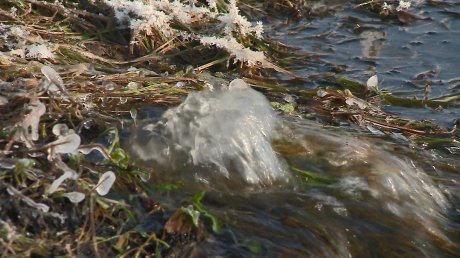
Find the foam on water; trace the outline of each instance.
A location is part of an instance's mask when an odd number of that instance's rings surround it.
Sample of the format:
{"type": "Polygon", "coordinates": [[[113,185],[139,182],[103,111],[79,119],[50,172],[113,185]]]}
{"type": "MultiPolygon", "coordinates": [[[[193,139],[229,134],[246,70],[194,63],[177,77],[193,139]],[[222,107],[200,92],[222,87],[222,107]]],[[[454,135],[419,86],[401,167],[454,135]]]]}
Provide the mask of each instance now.
{"type": "Polygon", "coordinates": [[[149,162],[165,170],[183,171],[181,173],[193,174],[196,179],[212,186],[220,182],[224,179],[228,179],[227,183],[243,183],[254,186],[268,186],[280,181],[285,181],[289,180],[289,175],[273,149],[270,141],[277,122],[277,118],[265,97],[260,93],[248,87],[244,81],[238,79],[231,82],[229,86],[221,89],[191,93],[181,105],[167,111],[159,122],[143,126],[133,135],[130,146],[134,156],[144,162],[149,162]]]}

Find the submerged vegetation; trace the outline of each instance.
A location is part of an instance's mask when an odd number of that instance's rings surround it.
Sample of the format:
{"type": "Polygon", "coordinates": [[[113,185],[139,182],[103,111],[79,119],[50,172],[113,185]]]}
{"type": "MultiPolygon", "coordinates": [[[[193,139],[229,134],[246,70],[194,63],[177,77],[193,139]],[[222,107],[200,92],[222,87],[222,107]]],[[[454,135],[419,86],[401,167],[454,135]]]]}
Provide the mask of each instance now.
{"type": "MultiPolygon", "coordinates": [[[[156,0],[144,1],[107,0],[77,1],[4,0],[0,4],[0,247],[3,257],[43,257],[60,256],[119,257],[172,256],[179,254],[200,257],[202,251],[194,243],[210,238],[224,227],[222,219],[210,212],[202,202],[206,197],[205,192],[182,196],[184,200],[174,205],[159,203],[155,196],[167,195],[170,190],[180,187],[184,182],[160,183],[151,181],[151,171],[137,165],[123,145],[123,130],[134,126],[141,120],[149,117],[141,110],[147,105],[163,109],[179,105],[189,93],[228,84],[233,78],[242,78],[255,89],[264,93],[273,107],[283,116],[319,121],[324,124],[336,126],[355,124],[367,133],[379,136],[398,136],[422,148],[458,155],[460,136],[457,126],[460,121],[454,121],[448,129],[427,120],[417,120],[391,114],[383,109],[384,105],[418,108],[440,109],[460,106],[458,93],[435,99],[404,98],[380,88],[378,76],[373,76],[365,83],[330,74],[321,78],[325,86],[312,89],[291,87],[307,80],[289,70],[291,63],[313,61],[320,57],[280,43],[264,36],[264,23],[247,18],[266,15],[282,16],[297,19],[301,16],[335,11],[308,1],[298,0],[240,1],[233,0],[181,1],[156,0]]],[[[410,1],[356,1],[355,8],[378,14],[382,19],[395,18],[404,23],[421,17],[410,13],[410,1]]],[[[292,174],[321,185],[335,184],[335,179],[292,166],[292,174]]],[[[259,244],[249,241],[241,242],[235,241],[239,246],[256,255],[262,253],[259,244]]],[[[277,142],[276,150],[287,152],[289,147],[277,142]]]]}

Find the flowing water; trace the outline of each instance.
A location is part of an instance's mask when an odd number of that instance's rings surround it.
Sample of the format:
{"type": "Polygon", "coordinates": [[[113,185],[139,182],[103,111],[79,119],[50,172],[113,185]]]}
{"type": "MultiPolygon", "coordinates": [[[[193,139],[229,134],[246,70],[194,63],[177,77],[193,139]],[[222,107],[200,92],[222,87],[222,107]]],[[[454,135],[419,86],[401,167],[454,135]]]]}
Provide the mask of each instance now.
{"type": "MultiPolygon", "coordinates": [[[[274,19],[270,21],[267,31],[272,38],[287,44],[298,47],[303,51],[321,56],[293,64],[289,69],[310,80],[295,87],[316,87],[329,84],[324,78],[330,75],[344,76],[363,82],[376,73],[380,79],[379,88],[388,90],[397,96],[424,99],[426,83],[430,84],[429,98],[435,98],[458,93],[460,89],[460,79],[459,75],[460,59],[457,51],[460,47],[460,1],[440,1],[432,5],[421,0],[419,5],[414,4],[410,12],[419,16],[421,19],[408,24],[403,24],[395,18],[381,19],[378,14],[362,9],[355,9],[356,1],[313,1],[310,13],[319,13],[299,20],[274,19]]],[[[428,118],[446,126],[452,126],[452,120],[460,117],[460,109],[431,110],[388,107],[389,111],[399,114],[409,115],[415,119],[428,118]]]]}
{"type": "MultiPolygon", "coordinates": [[[[181,207],[183,199],[202,189],[207,192],[202,202],[208,211],[224,223],[223,229],[202,242],[184,248],[182,256],[187,258],[191,249],[198,248],[210,256],[242,257],[457,257],[460,253],[460,162],[458,156],[443,154],[435,150],[423,150],[401,135],[375,136],[357,127],[337,128],[299,119],[282,117],[274,113],[264,96],[248,87],[239,79],[226,86],[191,94],[179,107],[161,111],[161,116],[152,111],[153,119],[142,122],[130,136],[129,145],[132,154],[139,164],[152,170],[152,184],[181,182],[181,188],[165,193],[160,191],[153,197],[172,207],[181,207]]],[[[377,72],[384,81],[381,86],[402,95],[423,95],[413,79],[424,70],[440,70],[435,75],[432,96],[446,95],[459,89],[455,85],[460,61],[442,46],[460,47],[460,19],[449,16],[442,7],[429,7],[418,9],[419,13],[434,19],[419,21],[412,25],[402,25],[394,21],[384,21],[367,13],[351,9],[347,1],[332,1],[328,8],[341,7],[334,14],[301,20],[290,24],[280,21],[272,21],[271,35],[290,44],[301,46],[304,50],[323,54],[320,64],[344,64],[343,74],[362,81],[377,72]],[[355,31],[356,24],[367,29],[355,31]]],[[[435,111],[427,109],[418,109],[408,115],[423,116],[429,115],[449,126],[459,113],[458,109],[435,111]]],[[[296,72],[307,77],[332,72],[327,65],[295,65],[296,72]]],[[[321,80],[314,81],[298,87],[315,87],[321,85],[321,80]]],[[[390,111],[406,113],[401,109],[395,108],[390,111]]]]}
{"type": "Polygon", "coordinates": [[[159,121],[140,126],[130,140],[131,153],[146,167],[154,167],[154,182],[187,182],[180,192],[172,191],[173,200],[180,200],[184,193],[203,189],[210,192],[206,195],[206,207],[226,224],[225,231],[202,245],[211,254],[229,256],[249,255],[248,245],[255,245],[261,248],[259,255],[285,254],[289,256],[346,257],[392,256],[435,257],[440,254],[454,256],[458,248],[459,213],[458,206],[458,173],[459,163],[416,148],[400,139],[378,139],[359,130],[353,131],[322,126],[313,122],[283,119],[275,115],[264,96],[248,87],[240,80],[234,80],[229,88],[193,93],[178,107],[166,111],[159,121]]]}

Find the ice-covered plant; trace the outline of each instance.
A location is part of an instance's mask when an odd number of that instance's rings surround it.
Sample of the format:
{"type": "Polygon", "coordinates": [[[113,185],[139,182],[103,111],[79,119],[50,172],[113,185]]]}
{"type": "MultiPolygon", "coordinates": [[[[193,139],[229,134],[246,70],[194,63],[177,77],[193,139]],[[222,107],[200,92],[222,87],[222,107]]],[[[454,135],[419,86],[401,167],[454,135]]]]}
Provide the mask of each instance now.
{"type": "Polygon", "coordinates": [[[50,51],[46,45],[40,44],[36,44],[32,45],[26,47],[27,51],[26,57],[31,58],[37,58],[50,59],[54,59],[54,54],[50,51]]]}
{"type": "Polygon", "coordinates": [[[397,12],[398,11],[408,10],[411,6],[411,1],[409,0],[400,0],[398,6],[396,8],[397,12]]]}
{"type": "Polygon", "coordinates": [[[49,48],[50,44],[45,42],[47,41],[37,35],[34,35],[29,32],[26,26],[14,25],[8,25],[0,24],[0,43],[4,44],[9,50],[6,54],[10,56],[18,56],[22,58],[31,58],[54,59],[55,56],[49,48]]]}
{"type": "MultiPolygon", "coordinates": [[[[398,1],[393,1],[383,2],[380,7],[381,9],[381,15],[383,15],[385,16],[395,12],[396,11],[397,12],[406,11],[410,9],[412,5],[412,0],[400,0],[398,1]]],[[[421,4],[423,1],[418,0],[420,1],[416,1],[415,0],[416,4],[421,4]]]]}
{"type": "Polygon", "coordinates": [[[106,4],[114,9],[116,20],[122,25],[127,25],[132,31],[131,45],[141,45],[146,36],[157,47],[176,38],[185,41],[191,41],[198,42],[207,46],[215,46],[228,52],[233,59],[251,66],[258,64],[263,66],[265,59],[263,52],[251,50],[247,44],[248,40],[243,43],[242,39],[254,37],[257,38],[262,38],[263,28],[263,24],[259,22],[253,24],[240,14],[236,0],[230,0],[226,5],[226,11],[218,11],[216,0],[211,0],[207,1],[207,5],[200,3],[195,4],[189,1],[147,0],[144,1],[138,0],[129,1],[125,0],[103,0],[106,4]]]}
{"type": "Polygon", "coordinates": [[[254,51],[250,49],[245,47],[239,43],[232,37],[221,38],[215,37],[201,37],[200,42],[205,45],[213,45],[217,47],[225,50],[234,58],[235,62],[238,61],[244,62],[251,66],[258,64],[263,64],[265,61],[265,56],[263,52],[259,51],[254,51]]]}

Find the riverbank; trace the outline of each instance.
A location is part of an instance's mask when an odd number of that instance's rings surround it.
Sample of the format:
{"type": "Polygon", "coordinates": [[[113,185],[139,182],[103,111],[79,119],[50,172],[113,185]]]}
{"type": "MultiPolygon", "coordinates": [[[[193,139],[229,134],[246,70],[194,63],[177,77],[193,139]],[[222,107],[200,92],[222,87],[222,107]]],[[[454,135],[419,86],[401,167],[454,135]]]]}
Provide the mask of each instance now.
{"type": "MultiPolygon", "coordinates": [[[[121,142],[129,130],[153,115],[145,107],[155,107],[162,111],[180,104],[189,93],[227,84],[235,78],[241,78],[266,96],[278,114],[289,119],[312,120],[331,127],[352,127],[377,137],[400,137],[417,148],[429,149],[446,155],[450,161],[443,162],[449,171],[458,170],[458,147],[459,133],[454,120],[450,126],[440,126],[428,120],[416,120],[386,112],[382,105],[439,109],[460,106],[457,96],[440,100],[405,98],[380,90],[378,77],[370,77],[368,81],[357,82],[339,74],[321,77],[321,88],[291,88],[297,84],[304,83],[307,79],[288,69],[290,64],[316,58],[294,47],[283,45],[263,36],[259,24],[239,18],[254,12],[265,15],[273,5],[285,11],[284,17],[297,17],[312,10],[307,3],[301,8],[293,8],[291,1],[272,1],[268,4],[240,3],[240,9],[218,0],[214,8],[199,0],[196,5],[181,22],[175,15],[169,32],[187,31],[187,35],[158,34],[158,27],[151,33],[132,34],[133,24],[120,25],[113,10],[105,5],[94,5],[85,1],[68,1],[62,4],[31,0],[10,0],[1,4],[0,83],[0,247],[5,257],[36,256],[144,257],[151,254],[173,256],[179,253],[199,257],[202,251],[196,243],[213,238],[225,225],[226,218],[217,216],[202,204],[206,192],[188,193],[173,192],[174,198],[168,199],[170,192],[181,188],[186,183],[176,180],[170,183],[153,181],[150,175],[156,169],[137,166],[121,142]],[[238,27],[231,31],[215,31],[224,20],[239,19],[238,27]],[[236,41],[230,46],[225,45],[215,35],[230,35],[236,41]]],[[[261,243],[236,241],[238,247],[253,255],[263,254],[261,243]]],[[[303,171],[299,176],[322,182],[330,182],[320,174],[303,171]]],[[[223,238],[230,241],[232,237],[228,232],[223,238]]],[[[280,143],[279,150],[286,148],[280,143]]]]}

